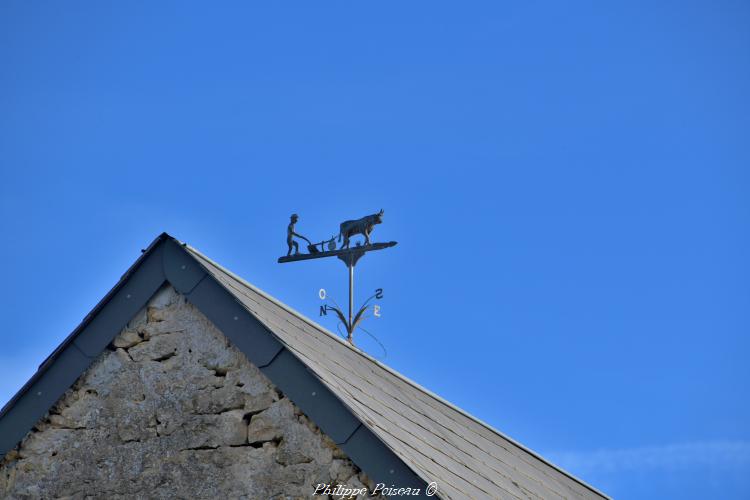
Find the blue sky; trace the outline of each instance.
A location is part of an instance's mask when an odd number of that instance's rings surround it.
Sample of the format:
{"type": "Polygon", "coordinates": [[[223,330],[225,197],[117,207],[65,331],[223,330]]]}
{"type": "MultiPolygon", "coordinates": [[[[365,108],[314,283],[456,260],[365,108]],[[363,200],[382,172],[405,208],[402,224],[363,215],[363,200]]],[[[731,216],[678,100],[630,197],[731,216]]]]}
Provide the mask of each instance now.
{"type": "MultiPolygon", "coordinates": [[[[5,264],[0,295],[0,402],[9,399],[53,348],[73,329],[160,231],[169,231],[306,315],[317,316],[320,286],[342,303],[346,295],[345,266],[332,260],[279,265],[289,213],[300,213],[299,232],[317,240],[336,233],[339,221],[385,209],[385,222],[374,231],[375,241],[399,240],[398,247],[365,257],[357,269],[358,298],[384,287],[383,316],[364,324],[387,347],[386,363],[617,498],[747,498],[750,494],[750,340],[750,169],[750,4],[741,1],[571,2],[249,2],[5,2],[0,3],[0,258],[5,264]]],[[[379,347],[361,335],[360,346],[379,357],[379,347]]],[[[321,323],[335,330],[331,316],[321,323]]]]}

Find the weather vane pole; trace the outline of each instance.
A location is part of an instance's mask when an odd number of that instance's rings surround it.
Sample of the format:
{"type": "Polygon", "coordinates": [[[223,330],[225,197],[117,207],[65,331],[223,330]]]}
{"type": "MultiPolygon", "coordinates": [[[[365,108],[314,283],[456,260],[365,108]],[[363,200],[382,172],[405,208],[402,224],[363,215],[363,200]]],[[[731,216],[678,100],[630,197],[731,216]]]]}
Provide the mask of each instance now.
{"type": "MultiPolygon", "coordinates": [[[[318,243],[311,243],[309,239],[295,232],[295,226],[299,219],[297,214],[292,214],[287,230],[287,238],[288,254],[277,259],[279,263],[283,263],[329,257],[337,257],[347,265],[349,280],[349,300],[348,317],[344,315],[340,308],[328,305],[321,306],[321,315],[325,315],[329,310],[335,312],[347,331],[347,340],[353,344],[353,334],[368,307],[369,301],[373,298],[382,299],[382,289],[376,290],[376,294],[365,302],[358,312],[354,315],[354,268],[359,260],[366,252],[385,249],[397,245],[395,241],[380,243],[371,243],[370,237],[375,225],[382,223],[383,211],[355,220],[347,220],[340,224],[339,234],[318,243]],[[350,244],[350,238],[359,234],[364,236],[364,245],[359,242],[351,249],[350,244]],[[296,237],[306,241],[308,253],[300,253],[298,243],[293,239],[296,237]],[[336,248],[336,237],[342,243],[340,248],[336,248]]],[[[325,291],[321,290],[321,299],[325,299],[325,291]]],[[[376,315],[380,309],[375,305],[376,315]]]]}

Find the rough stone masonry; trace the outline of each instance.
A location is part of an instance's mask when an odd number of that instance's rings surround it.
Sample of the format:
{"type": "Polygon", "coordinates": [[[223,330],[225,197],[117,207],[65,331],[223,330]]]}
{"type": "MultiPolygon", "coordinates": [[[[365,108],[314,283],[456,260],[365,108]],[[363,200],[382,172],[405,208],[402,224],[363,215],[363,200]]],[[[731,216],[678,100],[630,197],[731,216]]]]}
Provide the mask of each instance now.
{"type": "Polygon", "coordinates": [[[331,441],[196,309],[168,285],[158,292],[52,409],[0,463],[0,498],[18,499],[37,498],[309,498],[318,483],[324,483],[373,488],[374,484],[331,441]]]}

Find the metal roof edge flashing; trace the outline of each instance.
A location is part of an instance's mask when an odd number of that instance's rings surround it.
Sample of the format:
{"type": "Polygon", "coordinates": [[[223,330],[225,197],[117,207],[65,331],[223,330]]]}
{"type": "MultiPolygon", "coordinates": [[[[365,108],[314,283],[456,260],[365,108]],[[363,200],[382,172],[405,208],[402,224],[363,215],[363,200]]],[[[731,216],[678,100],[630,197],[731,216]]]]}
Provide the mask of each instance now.
{"type": "Polygon", "coordinates": [[[163,232],[147,247],[113,287],[84,318],[80,323],[42,363],[34,374],[14,396],[0,409],[0,458],[19,443],[29,431],[49,410],[90,365],[94,360],[165,282],[165,278],[162,268],[161,243],[172,237],[163,232]]]}

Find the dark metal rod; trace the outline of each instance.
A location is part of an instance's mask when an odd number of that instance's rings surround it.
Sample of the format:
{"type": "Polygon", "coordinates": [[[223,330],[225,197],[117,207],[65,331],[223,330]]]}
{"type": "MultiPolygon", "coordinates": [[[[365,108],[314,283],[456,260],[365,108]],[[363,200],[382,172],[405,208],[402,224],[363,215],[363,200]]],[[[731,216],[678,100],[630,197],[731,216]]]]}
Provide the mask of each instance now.
{"type": "Polygon", "coordinates": [[[354,282],[354,265],[350,260],[348,265],[349,271],[349,313],[348,317],[349,323],[347,330],[348,330],[348,341],[353,344],[352,319],[353,308],[354,298],[354,282]]]}

